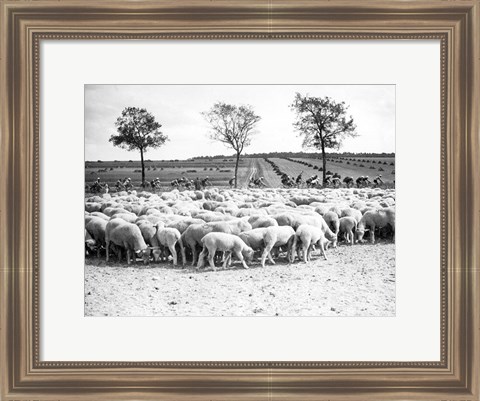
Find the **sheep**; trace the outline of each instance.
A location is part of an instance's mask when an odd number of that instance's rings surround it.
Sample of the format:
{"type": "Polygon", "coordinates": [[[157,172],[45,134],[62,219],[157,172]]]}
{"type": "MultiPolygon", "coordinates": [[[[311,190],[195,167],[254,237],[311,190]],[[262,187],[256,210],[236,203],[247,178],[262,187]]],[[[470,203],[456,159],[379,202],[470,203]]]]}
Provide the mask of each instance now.
{"type": "Polygon", "coordinates": [[[271,254],[272,249],[287,245],[287,258],[290,258],[293,245],[293,238],[295,231],[290,226],[271,226],[267,227],[256,228],[239,234],[239,237],[250,247],[254,250],[263,250],[261,258],[261,263],[262,267],[265,267],[265,262],[268,256],[269,261],[273,264],[275,263],[271,254]]]}
{"type": "MultiPolygon", "coordinates": [[[[375,229],[394,230],[395,200],[395,191],[391,190],[363,188],[359,189],[326,189],[318,190],[280,189],[246,189],[240,190],[208,189],[208,196],[190,191],[172,191],[168,193],[152,194],[147,192],[135,193],[114,193],[111,197],[93,196],[85,199],[85,227],[94,227],[98,219],[104,220],[105,230],[108,223],[119,218],[138,226],[146,244],[156,261],[160,258],[162,245],[158,244],[157,232],[161,229],[177,229],[183,244],[192,250],[192,265],[197,263],[204,236],[212,232],[219,232],[239,236],[250,248],[261,252],[262,266],[268,260],[273,262],[280,246],[290,248],[290,244],[279,245],[271,229],[292,229],[295,233],[301,225],[307,224],[316,227],[322,231],[326,239],[336,246],[337,238],[345,238],[348,243],[363,242],[365,231],[372,230],[370,240],[375,241],[375,229]],[[391,205],[391,209],[384,209],[385,205],[391,205]]],[[[102,246],[102,240],[97,240],[86,228],[86,249],[92,248],[99,253],[102,246]]],[[[291,250],[286,254],[289,261],[296,256],[291,250]]],[[[177,258],[181,250],[176,246],[177,258]]],[[[112,240],[109,246],[116,248],[112,240]]],[[[299,255],[304,260],[300,250],[299,255]]]]}
{"type": "Polygon", "coordinates": [[[213,232],[204,236],[202,240],[203,247],[197,266],[197,270],[204,266],[204,259],[208,250],[208,261],[211,268],[216,272],[216,268],[214,264],[214,258],[216,251],[223,251],[228,255],[224,259],[223,268],[225,268],[230,261],[232,252],[239,259],[245,269],[249,269],[249,267],[244,260],[250,261],[253,256],[253,250],[244,243],[238,236],[225,233],[213,232]]]}
{"type": "Polygon", "coordinates": [[[151,246],[154,261],[157,262],[160,260],[160,252],[159,243],[157,237],[157,231],[159,227],[163,228],[163,222],[158,223],[160,226],[153,225],[150,221],[146,220],[141,220],[136,222],[136,225],[139,227],[143,237],[147,245],[151,246]]]}
{"type": "Polygon", "coordinates": [[[270,217],[262,216],[256,215],[258,216],[252,216],[248,218],[248,222],[252,225],[252,229],[264,227],[274,226],[278,226],[278,224],[276,220],[270,217]]]}
{"type": "Polygon", "coordinates": [[[202,238],[207,234],[213,231],[214,227],[208,226],[204,223],[205,224],[192,224],[185,230],[181,236],[182,238],[182,242],[184,245],[188,245],[192,253],[192,266],[194,266],[196,262],[197,256],[197,245],[201,244],[202,238]]]}
{"type": "Polygon", "coordinates": [[[339,218],[338,214],[333,211],[329,211],[323,215],[323,217],[328,226],[332,232],[338,235],[339,229],[339,218]]]}
{"type": "Polygon", "coordinates": [[[279,226],[284,226],[288,225],[295,229],[302,224],[307,224],[307,221],[313,224],[318,223],[317,217],[322,220],[324,219],[318,215],[307,214],[303,214],[296,212],[288,211],[290,212],[286,212],[275,214],[272,216],[277,222],[279,226]]]}
{"type": "Polygon", "coordinates": [[[106,207],[102,212],[106,215],[111,217],[116,214],[121,213],[130,213],[130,212],[123,208],[119,207],[106,207]]]}
{"type": "Polygon", "coordinates": [[[218,222],[214,222],[204,223],[208,226],[213,227],[213,232],[222,232],[237,235],[245,231],[251,230],[252,228],[251,224],[245,219],[234,219],[236,220],[218,222]]]}
{"type": "Polygon", "coordinates": [[[85,254],[88,255],[90,251],[93,251],[97,249],[97,245],[96,242],[88,232],[85,228],[85,254]]]}
{"type": "Polygon", "coordinates": [[[363,239],[365,231],[368,229],[370,230],[370,242],[373,244],[375,241],[374,233],[376,228],[382,228],[388,225],[392,228],[393,234],[393,242],[395,239],[395,210],[392,208],[388,208],[375,211],[366,211],[362,218],[358,224],[356,234],[357,238],[356,242],[365,242],[363,239]]]}
{"type": "Polygon", "coordinates": [[[118,246],[119,256],[119,261],[121,258],[121,248],[125,248],[127,252],[127,264],[130,264],[131,255],[133,257],[133,261],[135,264],[135,254],[139,255],[143,260],[146,265],[149,261],[151,251],[146,244],[143,238],[140,228],[136,225],[132,223],[129,223],[122,219],[118,218],[111,220],[107,223],[105,237],[106,247],[106,261],[109,262],[109,252],[110,242],[118,246]]]}
{"type": "Polygon", "coordinates": [[[212,212],[208,211],[205,211],[194,215],[196,216],[193,216],[198,219],[201,219],[206,222],[224,221],[233,219],[233,216],[225,215],[221,213],[212,212]]]}
{"type": "Polygon", "coordinates": [[[311,260],[311,253],[315,245],[319,246],[322,254],[326,260],[328,259],[325,252],[326,248],[330,242],[325,236],[323,232],[320,228],[306,224],[302,224],[304,225],[299,226],[295,234],[295,238],[294,249],[295,250],[299,241],[301,242],[302,246],[303,259],[305,263],[311,260]]]}
{"type": "Polygon", "coordinates": [[[267,257],[272,264],[275,264],[271,252],[273,248],[277,248],[283,246],[287,246],[287,260],[293,261],[293,248],[295,236],[295,231],[292,227],[288,226],[272,226],[266,228],[264,239],[265,246],[264,250],[262,254],[261,263],[262,267],[265,267],[265,262],[267,257]]]}
{"type": "Polygon", "coordinates": [[[130,213],[118,213],[111,216],[110,220],[113,219],[119,218],[124,220],[127,222],[131,223],[135,223],[138,217],[134,214],[130,213]]]}
{"type": "Polygon", "coordinates": [[[320,205],[315,208],[315,212],[322,216],[329,211],[327,206],[325,205],[320,205]]]}
{"type": "Polygon", "coordinates": [[[140,215],[143,208],[141,205],[133,204],[127,204],[129,205],[124,205],[123,208],[128,211],[137,215],[140,215]]]}
{"type": "Polygon", "coordinates": [[[187,218],[175,221],[174,221],[167,224],[166,227],[174,228],[178,230],[182,235],[188,227],[193,224],[203,224],[204,222],[203,220],[194,218],[187,218]]]}
{"type": "Polygon", "coordinates": [[[333,243],[333,247],[336,248],[337,242],[337,238],[336,233],[332,232],[330,228],[326,222],[323,217],[317,214],[311,214],[303,215],[296,213],[285,213],[281,214],[272,216],[277,220],[279,226],[290,225],[295,231],[301,224],[307,224],[315,226],[322,229],[327,239],[333,243]]]}
{"type": "Polygon", "coordinates": [[[344,208],[346,209],[342,209],[341,215],[339,215],[340,218],[344,217],[348,217],[350,216],[354,218],[358,224],[362,217],[362,213],[358,210],[354,208],[344,208]]]}
{"type": "MultiPolygon", "coordinates": [[[[162,213],[159,209],[153,208],[149,208],[142,214],[147,215],[154,215],[158,216],[162,214],[162,213]]],[[[168,214],[167,212],[171,211],[168,209],[164,209],[166,213],[164,214],[168,214]]],[[[171,214],[173,214],[172,212],[171,214]]]]}
{"type": "Polygon", "coordinates": [[[173,259],[173,265],[177,267],[177,263],[178,257],[177,258],[176,246],[178,242],[182,258],[182,265],[185,265],[186,260],[185,251],[182,239],[181,234],[177,229],[170,227],[165,228],[159,228],[156,234],[157,241],[160,246],[169,249],[173,259]]]}
{"type": "Polygon", "coordinates": [[[107,221],[99,217],[94,216],[90,216],[88,223],[86,220],[85,229],[91,236],[95,241],[97,252],[97,257],[101,257],[100,256],[101,247],[105,245],[105,236],[107,221]]]}
{"type": "Polygon", "coordinates": [[[99,217],[107,221],[111,218],[110,217],[103,213],[98,211],[90,213],[90,217],[91,216],[99,217]]]}
{"type": "Polygon", "coordinates": [[[101,208],[102,204],[97,202],[86,202],[85,205],[85,211],[90,212],[102,211],[101,210],[101,208]]]}
{"type": "Polygon", "coordinates": [[[136,225],[137,224],[141,222],[147,221],[151,223],[152,225],[163,224],[164,226],[165,222],[164,220],[161,216],[149,215],[142,215],[135,220],[136,225]]]}
{"type": "Polygon", "coordinates": [[[213,222],[201,224],[192,224],[182,233],[182,242],[188,245],[192,252],[192,266],[195,265],[197,252],[197,245],[201,245],[201,239],[207,234],[211,232],[222,232],[237,235],[244,231],[252,230],[252,228],[248,221],[241,219],[235,219],[237,220],[229,221],[213,222]]]}
{"type": "Polygon", "coordinates": [[[214,211],[219,205],[219,203],[215,201],[210,200],[208,201],[204,201],[202,205],[204,210],[210,211],[214,211]]]}
{"type": "Polygon", "coordinates": [[[339,235],[344,237],[347,242],[353,245],[354,243],[354,233],[356,232],[357,226],[357,220],[352,216],[344,216],[346,217],[341,217],[339,220],[339,235]]]}
{"type": "Polygon", "coordinates": [[[256,228],[243,232],[238,235],[248,246],[255,250],[263,249],[266,246],[264,241],[267,230],[268,227],[262,227],[256,228]]]}
{"type": "Polygon", "coordinates": [[[235,216],[241,218],[241,217],[254,216],[266,216],[268,212],[264,209],[248,208],[242,208],[236,212],[235,216]]]}
{"type": "Polygon", "coordinates": [[[339,216],[341,215],[341,209],[337,206],[333,206],[331,207],[330,207],[329,211],[332,212],[333,212],[339,216]]]}

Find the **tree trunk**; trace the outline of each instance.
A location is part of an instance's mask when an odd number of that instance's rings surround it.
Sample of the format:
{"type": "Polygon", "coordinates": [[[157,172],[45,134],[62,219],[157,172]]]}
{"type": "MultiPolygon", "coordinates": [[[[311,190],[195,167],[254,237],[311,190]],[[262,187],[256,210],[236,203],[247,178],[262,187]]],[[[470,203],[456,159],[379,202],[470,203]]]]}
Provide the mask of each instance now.
{"type": "Polygon", "coordinates": [[[141,159],[142,178],[142,187],[145,181],[145,169],[144,162],[143,149],[140,149],[141,159]]]}
{"type": "Polygon", "coordinates": [[[236,157],[235,172],[235,188],[237,188],[237,180],[238,168],[240,156],[240,153],[237,153],[236,157]]]}
{"type": "Polygon", "coordinates": [[[325,186],[326,178],[326,158],[324,142],[322,139],[321,144],[321,146],[323,162],[323,183],[325,186]]]}

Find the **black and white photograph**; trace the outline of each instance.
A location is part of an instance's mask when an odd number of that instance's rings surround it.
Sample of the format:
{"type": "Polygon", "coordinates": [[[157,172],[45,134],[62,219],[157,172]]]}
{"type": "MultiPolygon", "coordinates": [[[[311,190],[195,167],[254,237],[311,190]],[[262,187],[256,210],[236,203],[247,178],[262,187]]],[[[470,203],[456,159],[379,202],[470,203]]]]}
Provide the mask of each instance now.
{"type": "Polygon", "coordinates": [[[395,317],[396,305],[395,221],[395,85],[111,85],[91,84],[84,86],[85,162],[85,269],[84,274],[85,316],[98,317],[395,317]]]}

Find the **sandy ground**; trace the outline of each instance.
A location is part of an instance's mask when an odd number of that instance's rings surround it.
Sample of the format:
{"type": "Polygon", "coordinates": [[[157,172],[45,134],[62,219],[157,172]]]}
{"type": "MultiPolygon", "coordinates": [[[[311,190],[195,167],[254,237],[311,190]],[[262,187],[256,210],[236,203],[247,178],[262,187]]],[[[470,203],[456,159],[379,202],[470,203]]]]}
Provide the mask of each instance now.
{"type": "Polygon", "coordinates": [[[197,272],[189,266],[184,269],[165,264],[152,264],[145,266],[139,263],[134,267],[97,259],[87,259],[85,270],[85,316],[395,316],[395,245],[391,243],[379,243],[374,245],[367,244],[351,246],[341,245],[336,249],[328,249],[328,261],[315,254],[309,263],[298,262],[289,265],[281,256],[275,265],[268,264],[262,269],[258,262],[250,263],[250,269],[246,270],[236,260],[229,270],[202,270],[197,272]]]}

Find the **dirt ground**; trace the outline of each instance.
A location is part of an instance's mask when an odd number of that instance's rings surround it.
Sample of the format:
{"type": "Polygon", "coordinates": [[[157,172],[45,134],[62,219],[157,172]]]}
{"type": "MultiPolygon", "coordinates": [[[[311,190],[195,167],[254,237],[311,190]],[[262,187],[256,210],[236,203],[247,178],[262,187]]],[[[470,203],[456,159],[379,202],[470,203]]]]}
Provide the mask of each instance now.
{"type": "Polygon", "coordinates": [[[98,259],[87,259],[85,269],[85,316],[369,316],[395,316],[395,245],[391,243],[376,243],[351,246],[341,245],[336,249],[329,249],[327,262],[315,253],[310,263],[297,262],[289,265],[281,256],[275,265],[268,264],[262,269],[258,262],[250,263],[250,269],[246,270],[236,261],[228,270],[202,270],[198,272],[189,266],[184,269],[165,264],[152,264],[145,266],[139,263],[134,267],[98,259]]]}

